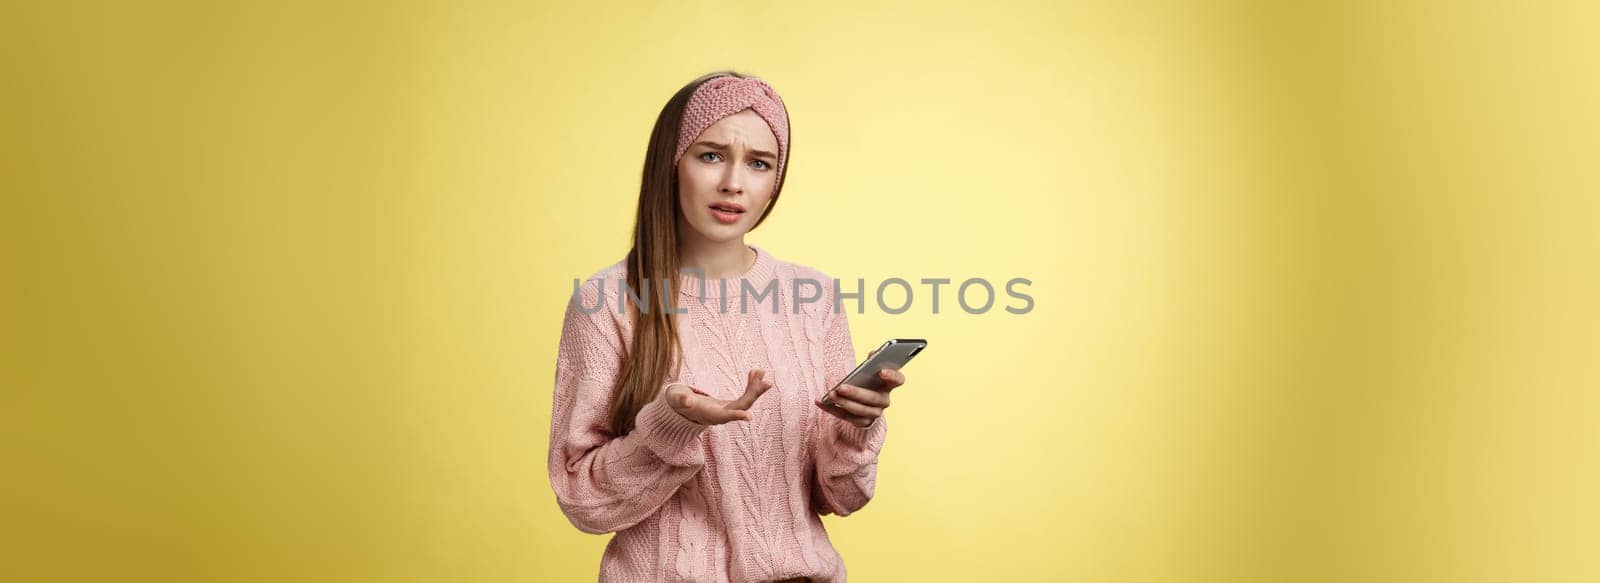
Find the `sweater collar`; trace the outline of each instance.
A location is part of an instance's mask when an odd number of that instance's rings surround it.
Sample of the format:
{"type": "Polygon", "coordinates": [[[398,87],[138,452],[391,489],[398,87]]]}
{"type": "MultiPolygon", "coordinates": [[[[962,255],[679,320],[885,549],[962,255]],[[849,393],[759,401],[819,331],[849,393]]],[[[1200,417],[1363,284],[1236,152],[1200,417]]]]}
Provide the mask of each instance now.
{"type": "Polygon", "coordinates": [[[742,274],[736,278],[714,279],[703,279],[703,274],[694,272],[680,272],[677,284],[680,295],[693,298],[698,297],[716,298],[724,295],[737,296],[742,286],[747,285],[759,294],[774,280],[777,273],[776,260],[765,250],[757,246],[746,244],[756,255],[754,263],[742,274]]]}

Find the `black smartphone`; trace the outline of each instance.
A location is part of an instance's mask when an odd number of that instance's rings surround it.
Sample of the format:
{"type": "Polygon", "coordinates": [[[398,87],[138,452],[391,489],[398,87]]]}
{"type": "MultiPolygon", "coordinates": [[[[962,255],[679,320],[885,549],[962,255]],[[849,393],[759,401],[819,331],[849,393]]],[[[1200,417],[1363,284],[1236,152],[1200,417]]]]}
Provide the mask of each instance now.
{"type": "Polygon", "coordinates": [[[861,363],[837,385],[830,389],[821,401],[825,405],[832,405],[831,396],[840,385],[848,384],[876,390],[882,386],[882,381],[877,374],[884,369],[900,369],[927,346],[927,341],[923,339],[892,339],[885,342],[869,357],[861,363]]]}

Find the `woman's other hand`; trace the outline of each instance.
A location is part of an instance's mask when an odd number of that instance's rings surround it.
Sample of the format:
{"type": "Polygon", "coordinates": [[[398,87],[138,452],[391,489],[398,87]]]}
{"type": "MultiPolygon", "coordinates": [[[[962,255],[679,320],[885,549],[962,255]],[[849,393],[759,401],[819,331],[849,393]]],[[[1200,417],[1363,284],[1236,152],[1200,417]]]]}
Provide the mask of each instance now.
{"type": "Polygon", "coordinates": [[[717,425],[733,421],[749,420],[752,416],[748,410],[759,397],[775,385],[765,378],[765,372],[760,370],[751,370],[748,375],[746,391],[739,398],[731,401],[714,398],[696,388],[680,383],[673,383],[666,388],[668,402],[678,413],[695,422],[704,425],[717,425]]]}
{"type": "Polygon", "coordinates": [[[857,427],[866,428],[876,421],[890,405],[890,392],[895,388],[904,384],[905,376],[901,371],[893,369],[883,369],[878,375],[882,382],[882,389],[870,389],[848,384],[840,385],[829,399],[829,404],[823,404],[820,399],[814,403],[828,413],[857,427]]]}

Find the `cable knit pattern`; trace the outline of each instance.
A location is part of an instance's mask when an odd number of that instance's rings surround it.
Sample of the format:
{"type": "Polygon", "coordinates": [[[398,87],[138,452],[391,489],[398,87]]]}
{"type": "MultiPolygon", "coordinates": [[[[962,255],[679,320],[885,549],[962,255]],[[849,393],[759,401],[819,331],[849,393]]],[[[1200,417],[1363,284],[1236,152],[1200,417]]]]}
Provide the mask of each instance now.
{"type": "Polygon", "coordinates": [[[684,382],[716,398],[733,399],[743,393],[747,370],[764,369],[775,385],[751,407],[752,419],[709,427],[694,423],[672,409],[661,392],[638,413],[635,431],[617,438],[609,429],[607,413],[622,362],[632,342],[632,321],[616,309],[626,266],[621,260],[583,281],[568,304],[558,354],[549,455],[550,480],[562,511],[577,528],[588,533],[615,533],[601,558],[600,581],[773,581],[799,577],[817,581],[846,581],[846,570],[818,515],[849,515],[866,505],[874,493],[878,455],[885,441],[888,421],[882,416],[869,428],[857,428],[817,409],[813,403],[852,369],[856,360],[845,312],[833,313],[833,279],[814,269],[782,261],[753,245],[757,262],[738,279],[704,282],[687,275],[678,280],[679,306],[688,312],[676,315],[685,363],[667,383],[684,382]],[[821,290],[804,283],[799,293],[820,300],[800,304],[794,291],[796,277],[820,282],[821,290]],[[741,304],[741,284],[754,289],[741,304]]]}
{"type": "Polygon", "coordinates": [[[776,176],[781,183],[786,163],[789,140],[789,121],[786,108],[779,94],[764,80],[754,77],[741,78],[724,76],[707,81],[699,86],[691,96],[682,115],[674,160],[675,165],[697,137],[706,129],[723,118],[748,108],[758,114],[769,126],[778,141],[776,176]]]}

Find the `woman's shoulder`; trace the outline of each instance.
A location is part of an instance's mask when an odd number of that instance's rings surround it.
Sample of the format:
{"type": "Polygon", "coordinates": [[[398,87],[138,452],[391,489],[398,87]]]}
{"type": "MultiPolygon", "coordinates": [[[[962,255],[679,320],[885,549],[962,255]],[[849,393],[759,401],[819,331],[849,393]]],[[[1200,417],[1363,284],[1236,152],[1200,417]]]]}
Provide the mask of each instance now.
{"type": "Polygon", "coordinates": [[[626,280],[625,259],[599,268],[584,278],[574,278],[571,282],[570,295],[568,305],[569,312],[576,311],[592,316],[617,312],[618,299],[626,280]]]}
{"type": "Polygon", "coordinates": [[[621,305],[617,299],[626,276],[622,261],[598,269],[583,279],[574,278],[570,284],[571,294],[566,305],[565,323],[563,327],[563,342],[603,342],[613,350],[625,350],[631,323],[619,313],[617,306],[621,305]]]}
{"type": "Polygon", "coordinates": [[[592,299],[606,295],[615,296],[620,290],[621,283],[626,281],[626,260],[623,259],[599,268],[581,280],[577,279],[573,281],[574,295],[581,295],[586,299],[592,299]]]}
{"type": "Polygon", "coordinates": [[[814,294],[820,295],[813,304],[825,311],[831,309],[836,297],[836,288],[841,286],[849,290],[850,286],[841,282],[829,273],[811,265],[783,259],[775,256],[771,258],[777,266],[777,275],[786,291],[809,298],[814,294]]]}

